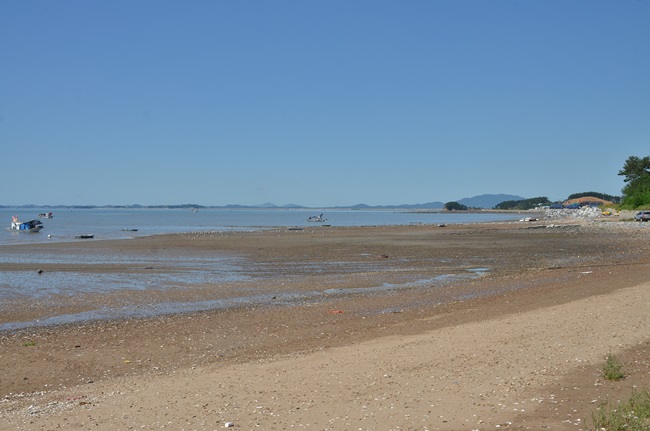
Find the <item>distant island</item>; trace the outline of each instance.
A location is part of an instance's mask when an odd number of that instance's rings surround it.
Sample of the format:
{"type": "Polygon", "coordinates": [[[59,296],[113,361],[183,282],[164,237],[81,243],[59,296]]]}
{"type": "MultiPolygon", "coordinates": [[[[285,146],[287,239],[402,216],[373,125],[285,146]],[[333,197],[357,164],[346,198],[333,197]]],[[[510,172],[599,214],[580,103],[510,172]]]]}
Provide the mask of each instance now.
{"type": "MultiPolygon", "coordinates": [[[[276,205],[272,203],[265,203],[257,205],[249,205],[231,204],[220,206],[209,206],[192,203],[169,205],[141,205],[137,204],[127,205],[38,205],[34,204],[22,205],[0,205],[0,208],[36,208],[95,209],[106,208],[125,209],[306,209],[315,208],[294,204],[276,205]]],[[[520,196],[505,194],[485,194],[477,196],[458,200],[459,203],[471,208],[481,209],[479,208],[489,209],[493,208],[500,203],[505,201],[520,200],[526,199],[520,196]]],[[[362,203],[350,206],[316,207],[316,208],[339,209],[406,209],[415,210],[419,209],[423,210],[430,209],[440,210],[444,208],[445,202],[435,201],[425,203],[413,204],[377,205],[373,206],[362,203]]]]}

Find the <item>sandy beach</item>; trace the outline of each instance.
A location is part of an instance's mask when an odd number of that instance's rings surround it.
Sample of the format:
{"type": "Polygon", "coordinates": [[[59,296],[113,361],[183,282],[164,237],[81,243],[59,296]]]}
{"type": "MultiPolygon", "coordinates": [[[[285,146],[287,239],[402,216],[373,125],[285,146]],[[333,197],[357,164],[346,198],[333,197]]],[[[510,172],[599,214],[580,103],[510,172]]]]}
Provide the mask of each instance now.
{"type": "Polygon", "coordinates": [[[200,303],[230,299],[234,293],[262,298],[252,306],[242,303],[218,309],[27,328],[0,332],[0,430],[139,430],[296,429],[327,430],[579,430],[590,429],[591,414],[603,402],[627,398],[633,389],[650,388],[650,230],[645,224],[596,220],[469,225],[286,229],[252,232],[163,235],[129,240],[58,243],[0,247],[2,254],[77,253],[99,257],[90,263],[0,264],[2,274],[41,270],[42,283],[53,273],[72,273],[90,277],[99,274],[126,274],[148,278],[175,268],[127,263],[103,263],[101,256],[117,254],[174,258],[221,256],[238,261],[239,277],[217,283],[201,282],[180,287],[122,290],[70,297],[6,298],[0,307],[0,324],[127,306],[147,308],[169,303],[200,303]],[[614,383],[601,378],[601,369],[608,352],[622,360],[627,377],[614,383]]]}

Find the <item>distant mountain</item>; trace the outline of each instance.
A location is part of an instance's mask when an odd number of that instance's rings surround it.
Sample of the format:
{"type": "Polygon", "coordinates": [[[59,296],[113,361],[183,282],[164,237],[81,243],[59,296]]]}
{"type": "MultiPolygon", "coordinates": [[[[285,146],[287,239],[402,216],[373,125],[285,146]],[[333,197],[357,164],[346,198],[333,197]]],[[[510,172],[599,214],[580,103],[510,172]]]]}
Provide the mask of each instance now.
{"type": "MultiPolygon", "coordinates": [[[[279,206],[272,203],[269,202],[256,205],[229,204],[222,206],[208,206],[191,203],[172,205],[142,205],[138,204],[122,205],[37,205],[30,204],[26,205],[12,206],[0,205],[0,208],[23,208],[27,209],[42,208],[57,208],[80,209],[107,208],[124,208],[137,209],[141,208],[162,209],[207,209],[211,208],[238,209],[254,209],[258,208],[269,209],[292,209],[311,208],[295,204],[286,204],[279,206]]],[[[519,196],[502,194],[487,194],[468,198],[464,198],[456,202],[471,208],[492,208],[502,202],[512,200],[521,200],[525,198],[519,196]]],[[[350,206],[317,207],[319,208],[342,209],[355,209],[359,210],[366,209],[442,209],[445,203],[438,201],[416,204],[377,205],[373,206],[362,203],[350,206]]]]}
{"type": "Polygon", "coordinates": [[[388,205],[382,205],[372,206],[364,204],[358,204],[353,206],[345,207],[335,207],[338,208],[365,209],[429,209],[440,209],[444,207],[444,202],[427,202],[429,203],[415,204],[410,204],[388,205]]]}
{"type": "Polygon", "coordinates": [[[400,207],[413,209],[441,209],[444,207],[444,203],[439,201],[434,201],[436,202],[430,202],[422,204],[405,204],[400,206],[400,207]]]}
{"type": "Polygon", "coordinates": [[[219,208],[234,209],[251,208],[250,206],[246,206],[237,204],[227,204],[227,205],[220,207],[213,207],[215,208],[219,208]]]}
{"type": "Polygon", "coordinates": [[[522,200],[526,198],[520,196],[504,194],[486,194],[482,195],[476,196],[469,198],[464,198],[457,201],[459,203],[471,208],[485,208],[489,209],[494,207],[498,204],[505,201],[522,200]]]}

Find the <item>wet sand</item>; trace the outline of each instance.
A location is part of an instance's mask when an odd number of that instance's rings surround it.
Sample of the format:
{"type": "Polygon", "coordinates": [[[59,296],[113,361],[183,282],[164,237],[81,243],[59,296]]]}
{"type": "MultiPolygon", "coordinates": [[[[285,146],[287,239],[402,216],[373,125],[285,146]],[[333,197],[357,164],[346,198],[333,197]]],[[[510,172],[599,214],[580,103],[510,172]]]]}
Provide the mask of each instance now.
{"type": "Polygon", "coordinates": [[[330,228],[219,234],[183,234],[126,240],[2,247],[0,252],[18,255],[79,253],[99,257],[90,263],[0,264],[2,273],[43,270],[38,280],[47,283],[48,274],[67,272],[84,275],[115,274],[155,278],[174,271],[174,265],[144,265],[139,262],[103,263],[101,256],[132,255],[162,258],[167,262],[195,257],[227,257],[238,261],[239,278],[215,283],[205,282],[184,286],[155,286],[83,295],[3,300],[0,324],[119,307],[150,309],[166,303],[218,303],[234,296],[259,298],[253,307],[231,302],[225,308],[151,317],[89,321],[0,332],[0,429],[219,429],[231,421],[236,429],[366,429],[370,430],[481,429],[582,429],[600,401],[628,395],[632,387],[650,387],[648,308],[650,304],[650,229],[631,223],[538,222],[473,225],[330,228]],[[598,374],[606,354],[612,352],[623,358],[629,377],[620,382],[604,382],[598,374]]]}

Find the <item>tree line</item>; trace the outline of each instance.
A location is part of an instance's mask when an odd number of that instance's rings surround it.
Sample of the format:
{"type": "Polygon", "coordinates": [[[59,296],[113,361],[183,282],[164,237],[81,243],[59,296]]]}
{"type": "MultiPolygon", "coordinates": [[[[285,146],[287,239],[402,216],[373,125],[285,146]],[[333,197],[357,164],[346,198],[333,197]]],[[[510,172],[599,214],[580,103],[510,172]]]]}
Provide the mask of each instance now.
{"type": "Polygon", "coordinates": [[[536,208],[544,206],[549,206],[553,204],[548,198],[549,197],[537,197],[528,199],[512,201],[505,201],[498,204],[493,208],[503,210],[527,210],[536,208]]]}
{"type": "MultiPolygon", "coordinates": [[[[650,208],[650,156],[643,157],[631,156],[625,162],[623,168],[619,171],[618,175],[623,176],[626,184],[622,190],[622,197],[619,197],[596,192],[588,192],[576,193],[569,196],[567,200],[578,199],[584,197],[593,197],[619,204],[619,209],[645,209],[650,208]]],[[[528,210],[543,206],[550,206],[554,204],[546,197],[537,197],[529,199],[504,201],[496,205],[493,209],[504,210],[528,210]]],[[[444,205],[444,209],[449,210],[466,210],[470,208],[457,202],[449,202],[444,205]]]]}
{"type": "Polygon", "coordinates": [[[593,197],[614,203],[618,205],[621,201],[620,196],[615,196],[607,194],[596,192],[591,191],[589,192],[585,192],[572,194],[568,196],[568,200],[578,199],[584,197],[593,197]]]}

